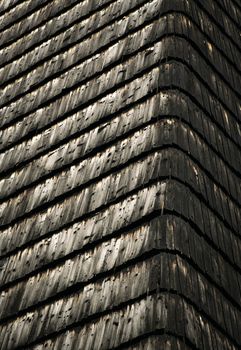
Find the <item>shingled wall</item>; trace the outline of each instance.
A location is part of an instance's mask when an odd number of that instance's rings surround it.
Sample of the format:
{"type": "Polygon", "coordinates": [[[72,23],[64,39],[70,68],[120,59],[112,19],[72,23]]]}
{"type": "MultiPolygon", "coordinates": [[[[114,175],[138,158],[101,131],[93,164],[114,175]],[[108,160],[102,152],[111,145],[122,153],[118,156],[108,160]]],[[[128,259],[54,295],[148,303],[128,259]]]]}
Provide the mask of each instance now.
{"type": "Polygon", "coordinates": [[[240,39],[241,5],[239,0],[0,0],[0,349],[69,350],[141,349],[188,350],[236,350],[241,349],[241,142],[241,114],[240,110],[241,82],[241,43],[240,39]]]}

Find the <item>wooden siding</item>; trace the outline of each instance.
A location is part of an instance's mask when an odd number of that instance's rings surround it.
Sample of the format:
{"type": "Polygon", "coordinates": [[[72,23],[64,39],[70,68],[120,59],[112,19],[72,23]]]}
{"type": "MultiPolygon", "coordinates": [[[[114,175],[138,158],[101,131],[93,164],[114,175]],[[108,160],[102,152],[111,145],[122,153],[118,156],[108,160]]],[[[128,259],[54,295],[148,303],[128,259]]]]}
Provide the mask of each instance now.
{"type": "Polygon", "coordinates": [[[2,0],[0,6],[0,349],[105,350],[109,349],[144,350],[160,349],[171,350],[238,350],[241,346],[241,114],[241,52],[240,29],[241,5],[238,0],[19,0],[2,0]]]}

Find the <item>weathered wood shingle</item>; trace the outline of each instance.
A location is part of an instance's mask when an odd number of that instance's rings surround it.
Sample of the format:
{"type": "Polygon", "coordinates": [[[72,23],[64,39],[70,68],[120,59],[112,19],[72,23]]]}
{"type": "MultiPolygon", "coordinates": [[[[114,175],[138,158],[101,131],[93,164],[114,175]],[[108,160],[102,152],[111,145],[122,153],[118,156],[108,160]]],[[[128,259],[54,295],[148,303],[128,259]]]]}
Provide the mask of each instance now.
{"type": "Polygon", "coordinates": [[[24,349],[87,350],[123,349],[208,350],[236,350],[241,348],[241,156],[241,115],[240,111],[241,83],[241,48],[239,24],[241,7],[237,0],[133,0],[35,0],[3,0],[0,5],[0,303],[0,350],[24,349]]]}

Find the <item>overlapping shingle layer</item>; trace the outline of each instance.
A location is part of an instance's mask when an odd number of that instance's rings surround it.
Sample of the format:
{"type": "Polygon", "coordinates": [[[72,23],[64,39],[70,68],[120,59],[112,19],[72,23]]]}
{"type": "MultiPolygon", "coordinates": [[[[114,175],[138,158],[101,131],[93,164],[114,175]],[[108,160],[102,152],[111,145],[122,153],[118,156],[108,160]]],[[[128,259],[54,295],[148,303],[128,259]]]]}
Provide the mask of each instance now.
{"type": "Polygon", "coordinates": [[[241,53],[240,30],[241,6],[238,0],[44,0],[3,0],[0,5],[0,271],[0,350],[26,349],[39,350],[45,349],[94,350],[101,349],[236,350],[241,348],[241,187],[241,124],[240,102],[241,90],[241,53]]]}

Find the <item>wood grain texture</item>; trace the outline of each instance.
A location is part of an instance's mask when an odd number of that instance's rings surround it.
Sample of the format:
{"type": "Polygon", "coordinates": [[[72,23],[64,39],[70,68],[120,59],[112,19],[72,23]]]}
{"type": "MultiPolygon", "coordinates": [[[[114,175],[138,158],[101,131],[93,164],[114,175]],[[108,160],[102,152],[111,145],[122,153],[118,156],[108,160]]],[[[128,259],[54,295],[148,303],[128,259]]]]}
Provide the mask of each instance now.
{"type": "Polygon", "coordinates": [[[81,0],[36,0],[5,0],[0,5],[0,304],[0,349],[57,350],[103,350],[107,349],[146,350],[238,350],[241,346],[241,107],[241,58],[240,25],[241,7],[237,0],[81,0]]]}

